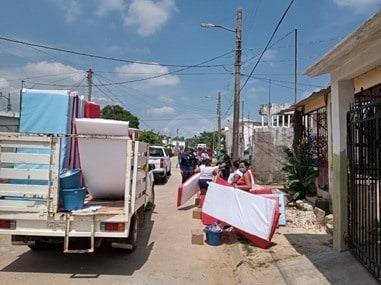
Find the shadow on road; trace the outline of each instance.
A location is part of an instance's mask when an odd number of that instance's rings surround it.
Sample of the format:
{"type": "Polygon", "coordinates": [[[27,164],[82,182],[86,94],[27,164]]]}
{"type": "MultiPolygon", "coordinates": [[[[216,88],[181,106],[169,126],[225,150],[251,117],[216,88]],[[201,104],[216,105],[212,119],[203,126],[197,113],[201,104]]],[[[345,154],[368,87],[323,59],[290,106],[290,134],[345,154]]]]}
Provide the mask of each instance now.
{"type": "Polygon", "coordinates": [[[95,253],[91,254],[64,254],[61,247],[43,251],[34,251],[30,250],[22,254],[13,262],[0,270],[3,272],[22,272],[45,273],[52,273],[71,274],[71,278],[96,278],[102,275],[132,275],[135,271],[140,269],[146,262],[154,246],[154,242],[149,243],[149,240],[154,222],[150,217],[156,213],[146,212],[145,226],[140,231],[140,235],[136,251],[132,254],[128,254],[117,249],[103,248],[96,249],[95,253]]]}

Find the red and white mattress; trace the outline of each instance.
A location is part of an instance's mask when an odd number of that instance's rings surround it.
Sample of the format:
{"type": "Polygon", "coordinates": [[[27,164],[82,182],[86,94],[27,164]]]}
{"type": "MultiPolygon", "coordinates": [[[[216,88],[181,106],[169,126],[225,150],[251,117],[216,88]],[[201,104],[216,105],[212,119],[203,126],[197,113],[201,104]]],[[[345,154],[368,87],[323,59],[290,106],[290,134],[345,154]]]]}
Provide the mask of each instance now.
{"type": "Polygon", "coordinates": [[[198,174],[195,174],[191,177],[184,183],[179,186],[178,191],[177,203],[177,207],[179,207],[183,205],[196,194],[200,191],[199,185],[198,183],[200,175],[200,173],[196,173],[198,174]]]}
{"type": "Polygon", "coordinates": [[[214,183],[210,183],[202,209],[202,212],[230,225],[240,230],[246,237],[257,245],[264,248],[268,247],[275,230],[278,225],[279,215],[279,209],[277,201],[247,192],[239,190],[229,186],[214,183]]]}

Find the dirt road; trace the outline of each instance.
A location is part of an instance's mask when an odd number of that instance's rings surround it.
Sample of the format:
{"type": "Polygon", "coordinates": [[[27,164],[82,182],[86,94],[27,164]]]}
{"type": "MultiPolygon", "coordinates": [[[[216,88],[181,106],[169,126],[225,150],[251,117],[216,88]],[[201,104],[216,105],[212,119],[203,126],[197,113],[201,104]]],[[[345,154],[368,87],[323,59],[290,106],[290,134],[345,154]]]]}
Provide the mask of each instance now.
{"type": "Polygon", "coordinates": [[[175,205],[177,187],[180,181],[180,172],[174,168],[173,173],[167,184],[156,186],[156,208],[152,214],[147,214],[145,228],[141,231],[139,244],[136,252],[130,255],[118,252],[106,250],[100,250],[93,254],[70,255],[64,254],[58,249],[36,252],[31,251],[27,246],[11,246],[9,237],[0,237],[0,284],[20,284],[24,285],[35,284],[41,285],[64,284],[104,284],[112,285],[121,284],[234,284],[231,262],[223,246],[215,247],[191,245],[190,240],[191,229],[201,227],[200,221],[192,219],[190,206],[187,210],[178,211],[175,205]]]}

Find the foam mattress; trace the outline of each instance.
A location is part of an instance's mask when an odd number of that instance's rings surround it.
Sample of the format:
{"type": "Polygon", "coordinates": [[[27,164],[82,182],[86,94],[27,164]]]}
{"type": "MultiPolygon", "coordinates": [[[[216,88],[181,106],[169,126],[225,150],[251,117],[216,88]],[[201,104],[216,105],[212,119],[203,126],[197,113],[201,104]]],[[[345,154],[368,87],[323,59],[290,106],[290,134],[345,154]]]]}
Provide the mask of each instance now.
{"type": "MultiPolygon", "coordinates": [[[[80,162],[85,184],[89,192],[94,198],[113,199],[117,198],[124,199],[126,162],[127,152],[126,154],[127,140],[83,138],[79,138],[79,144],[80,162]]],[[[76,128],[78,134],[87,135],[99,135],[122,136],[128,136],[129,130],[129,126],[128,122],[102,119],[87,119],[84,118],[75,120],[76,128]]]]}

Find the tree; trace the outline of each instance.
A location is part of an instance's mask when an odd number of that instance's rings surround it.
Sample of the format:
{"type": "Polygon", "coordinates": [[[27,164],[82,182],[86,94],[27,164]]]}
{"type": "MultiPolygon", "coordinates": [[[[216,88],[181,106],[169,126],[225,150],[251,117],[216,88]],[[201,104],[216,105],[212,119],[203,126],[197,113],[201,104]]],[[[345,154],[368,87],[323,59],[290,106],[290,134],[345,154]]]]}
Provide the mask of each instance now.
{"type": "Polygon", "coordinates": [[[106,105],[102,110],[102,118],[106,119],[110,119],[122,121],[128,121],[131,128],[139,128],[139,118],[135,116],[131,113],[122,107],[118,105],[106,105]]]}
{"type": "Polygon", "coordinates": [[[196,144],[205,144],[208,146],[206,147],[212,148],[214,145],[214,148],[219,148],[219,144],[223,144],[223,141],[219,143],[218,140],[218,132],[205,132],[205,131],[197,135],[196,134],[193,138],[187,139],[187,142],[189,146],[193,146],[194,147],[198,145],[196,144]]]}
{"type": "Polygon", "coordinates": [[[152,130],[151,130],[143,132],[139,137],[139,140],[142,141],[143,141],[151,145],[162,145],[162,141],[159,135],[158,135],[152,130]]]}

